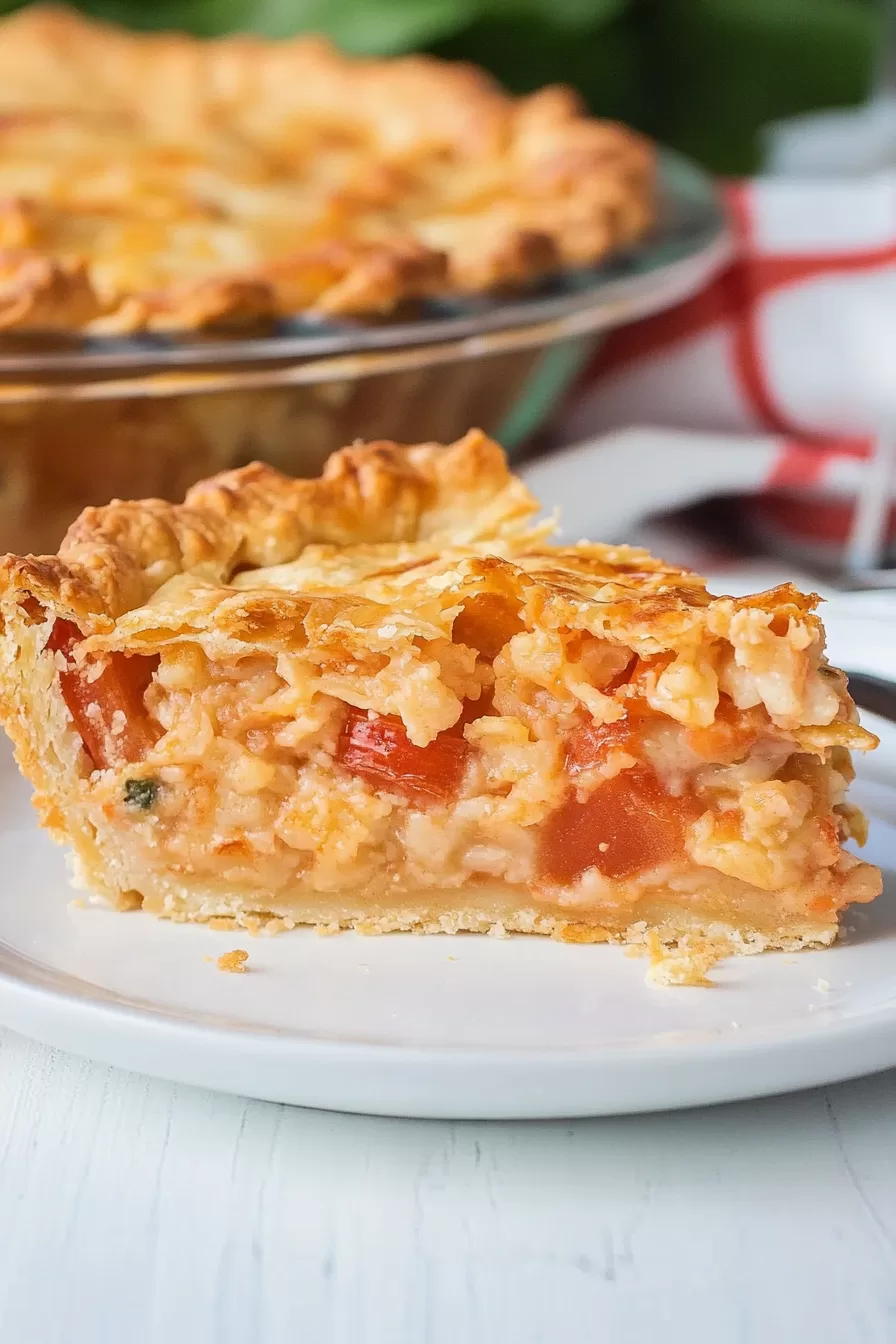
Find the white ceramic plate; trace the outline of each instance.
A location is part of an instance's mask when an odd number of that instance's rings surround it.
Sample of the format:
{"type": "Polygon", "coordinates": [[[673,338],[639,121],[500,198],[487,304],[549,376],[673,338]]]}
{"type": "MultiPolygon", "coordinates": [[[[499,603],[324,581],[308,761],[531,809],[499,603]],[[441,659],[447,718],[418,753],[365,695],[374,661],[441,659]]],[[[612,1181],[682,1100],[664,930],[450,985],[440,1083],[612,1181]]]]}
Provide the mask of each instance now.
{"type": "MultiPolygon", "coordinates": [[[[717,989],[656,989],[645,984],[645,964],[610,946],[567,946],[536,938],[319,937],[307,931],[269,939],[160,923],[144,915],[72,907],[63,854],[39,832],[10,756],[0,758],[0,873],[0,1023],[50,1044],[141,1072],[265,1099],[378,1114],[449,1118],[554,1117],[643,1111],[732,1100],[820,1084],[896,1065],[896,877],[880,901],[851,915],[848,940],[827,951],[730,960],[714,972],[717,989]],[[219,973],[212,959],[238,945],[250,951],[250,974],[219,973]]],[[[833,657],[857,668],[896,676],[896,601],[873,595],[836,603],[827,611],[833,657]]],[[[883,746],[863,774],[859,794],[875,814],[869,857],[896,871],[896,730],[875,724],[883,734],[883,746]]]]}

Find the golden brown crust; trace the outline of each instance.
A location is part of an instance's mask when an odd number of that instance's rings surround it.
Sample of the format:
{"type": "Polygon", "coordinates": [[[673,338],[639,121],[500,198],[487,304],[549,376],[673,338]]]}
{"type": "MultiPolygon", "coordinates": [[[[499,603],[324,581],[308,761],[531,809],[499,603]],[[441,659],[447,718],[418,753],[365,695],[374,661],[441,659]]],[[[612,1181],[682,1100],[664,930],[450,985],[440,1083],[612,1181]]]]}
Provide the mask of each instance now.
{"type": "Polygon", "coordinates": [[[776,722],[797,733],[806,751],[822,751],[832,744],[867,746],[869,735],[847,720],[851,705],[841,675],[817,673],[824,632],[813,609],[819,600],[788,585],[744,598],[711,597],[699,575],[664,564],[638,548],[587,543],[567,547],[545,544],[550,525],[533,525],[538,503],[509,470],[501,448],[477,429],[451,445],[357,444],[330,457],[320,478],[299,481],[258,462],[196,484],[180,505],[157,500],[121,502],[86,510],[70,529],[56,557],[6,557],[0,564],[0,605],[32,597],[55,614],[75,621],[97,650],[162,647],[187,627],[209,652],[233,653],[235,643],[282,651],[316,643],[351,654],[412,645],[421,639],[450,638],[459,610],[497,600],[549,640],[565,628],[623,644],[645,658],[668,652],[675,659],[656,681],[655,709],[696,725],[713,721],[721,677],[733,686],[745,676],[776,722]],[[402,631],[380,632],[383,609],[391,607],[404,612],[402,631]],[[711,644],[722,650],[720,667],[704,666],[704,649],[711,644]]]}
{"type": "Polygon", "coordinates": [[[64,258],[56,259],[20,249],[4,251],[0,256],[0,330],[21,329],[26,326],[47,330],[76,330],[100,314],[102,308],[91,283],[86,262],[79,258],[64,258]]]}
{"type": "Polygon", "coordinates": [[[331,456],[320,478],[299,481],[259,462],[194,485],[181,505],[155,500],[136,502],[115,501],[104,507],[86,509],[69,529],[57,556],[5,557],[0,564],[0,594],[26,593],[81,622],[84,629],[97,629],[143,603],[175,574],[186,573],[221,584],[236,566],[280,565],[294,560],[310,542],[345,545],[431,541],[435,547],[464,536],[494,536],[525,523],[539,507],[520,481],[510,474],[499,446],[475,429],[451,446],[424,444],[406,448],[390,442],[359,444],[331,456]]]}
{"type": "Polygon", "coordinates": [[[243,36],[202,43],[178,34],[138,35],[87,20],[62,7],[38,5],[0,23],[0,248],[0,327],[19,330],[92,328],[109,332],[235,325],[305,310],[334,314],[390,313],[402,300],[439,292],[480,290],[527,280],[560,266],[592,263],[639,238],[653,218],[654,153],[645,140],[623,127],[587,118],[571,90],[556,88],[513,100],[478,69],[417,56],[385,61],[350,58],[317,37],[270,43],[243,36]]]}
{"type": "Polygon", "coordinates": [[[137,631],[143,644],[181,622],[213,628],[223,637],[273,643],[299,620],[318,634],[332,621],[347,648],[370,640],[366,610],[396,602],[449,637],[458,601],[496,593],[527,609],[532,622],[549,629],[578,628],[625,641],[645,655],[672,648],[691,658],[707,638],[728,639],[741,626],[748,641],[774,628],[785,646],[792,627],[805,633],[799,659],[822,635],[815,598],[788,585],[745,598],[710,598],[701,577],[657,560],[641,549],[589,543],[567,546],[545,545],[545,528],[531,524],[539,504],[509,470],[500,446],[474,429],[453,445],[357,444],[332,455],[319,479],[293,479],[259,462],[192,486],[182,505],[153,499],[86,509],[70,528],[56,557],[6,557],[0,564],[0,601],[27,594],[115,646],[123,646],[137,631]],[[178,574],[185,580],[164,604],[151,599],[178,574]],[[335,555],[338,563],[338,590],[326,591],[335,555]]]}
{"type": "MultiPolygon", "coordinates": [[[[200,586],[195,600],[190,585],[177,594],[172,618],[215,614],[216,628],[239,639],[249,589],[255,614],[265,609],[289,622],[308,600],[294,593],[294,575],[287,576],[283,592],[275,567],[293,565],[308,546],[348,548],[341,562],[339,593],[363,603],[390,599],[395,582],[400,583],[402,605],[451,610],[457,593],[501,592],[536,605],[540,619],[556,625],[597,605],[603,622],[645,643],[699,641],[705,628],[709,603],[703,580],[632,548],[585,544],[572,547],[544,546],[544,530],[530,526],[539,504],[508,468],[500,447],[476,429],[454,444],[403,446],[388,442],[358,444],[332,455],[319,479],[293,479],[260,462],[219,475],[192,487],[183,503],[118,501],[85,510],[70,528],[56,557],[6,557],[0,564],[0,598],[27,593],[92,633],[103,633],[130,611],[143,628],[165,623],[161,610],[148,602],[161,587],[180,573],[200,586]],[[433,576],[447,571],[447,581],[432,584],[433,576]]],[[[814,601],[787,587],[765,595],[770,612],[807,614],[814,601]]],[[[314,590],[317,565],[301,573],[314,590]]],[[[322,618],[329,599],[317,599],[322,618]]]]}

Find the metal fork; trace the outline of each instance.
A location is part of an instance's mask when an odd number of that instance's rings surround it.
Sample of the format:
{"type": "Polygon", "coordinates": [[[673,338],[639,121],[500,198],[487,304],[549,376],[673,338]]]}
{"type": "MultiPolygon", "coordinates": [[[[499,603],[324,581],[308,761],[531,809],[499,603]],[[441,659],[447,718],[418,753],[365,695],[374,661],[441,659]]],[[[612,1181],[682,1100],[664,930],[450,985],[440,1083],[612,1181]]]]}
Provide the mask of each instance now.
{"type": "Polygon", "coordinates": [[[873,675],[845,670],[849,683],[849,691],[858,707],[896,724],[896,682],[873,675]]]}

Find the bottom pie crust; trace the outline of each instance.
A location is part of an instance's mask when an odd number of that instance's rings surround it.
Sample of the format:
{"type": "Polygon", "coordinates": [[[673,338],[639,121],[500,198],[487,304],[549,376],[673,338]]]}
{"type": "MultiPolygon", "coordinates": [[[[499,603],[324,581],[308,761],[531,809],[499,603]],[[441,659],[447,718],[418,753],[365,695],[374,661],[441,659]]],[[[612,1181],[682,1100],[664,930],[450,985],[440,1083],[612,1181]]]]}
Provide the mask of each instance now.
{"type": "MultiPolygon", "coordinates": [[[[830,945],[838,935],[837,913],[808,913],[799,894],[775,893],[774,901],[734,879],[708,880],[705,892],[696,893],[688,910],[664,888],[649,890],[620,909],[607,906],[571,909],[568,905],[533,897],[529,891],[488,883],[440,892],[435,890],[401,893],[388,901],[344,893],[320,893],[301,888],[272,895],[238,895],[222,886],[180,886],[168,879],[144,884],[144,892],[127,891],[117,901],[119,909],[141,908],[157,917],[272,934],[307,925],[327,934],[350,929],[369,935],[397,932],[438,933],[536,934],[568,942],[642,944],[656,940],[665,946],[724,941],[729,951],[744,954],[830,945]],[[730,919],[731,910],[738,909],[737,924],[730,919]]],[[[857,863],[856,874],[874,873],[867,865],[857,863]]],[[[96,891],[96,881],[82,883],[96,891]]]]}

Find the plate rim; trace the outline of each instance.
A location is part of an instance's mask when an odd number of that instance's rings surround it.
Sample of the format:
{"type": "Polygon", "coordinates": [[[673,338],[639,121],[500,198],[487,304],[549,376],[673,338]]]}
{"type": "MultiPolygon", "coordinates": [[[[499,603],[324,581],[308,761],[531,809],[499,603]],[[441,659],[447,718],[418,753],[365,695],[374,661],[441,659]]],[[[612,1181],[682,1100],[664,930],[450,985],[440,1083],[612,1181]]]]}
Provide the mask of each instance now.
{"type": "Polygon", "coordinates": [[[0,970],[0,1021],[45,1045],[163,1080],[274,1102],[342,1112],[452,1120],[546,1119],[656,1112],[776,1095],[862,1076],[896,1066],[896,1001],[826,1023],[783,1030],[745,1028],[742,1033],[707,1033],[706,1040],[634,1045],[630,1042],[550,1049],[402,1045],[305,1037],[297,1032],[211,1025],[156,1009],[146,1011],[31,984],[0,970]],[[531,1088],[533,1072],[538,1074],[538,1089],[531,1088]],[[15,1021],[10,1021],[9,1005],[15,1004],[15,1021]]]}

